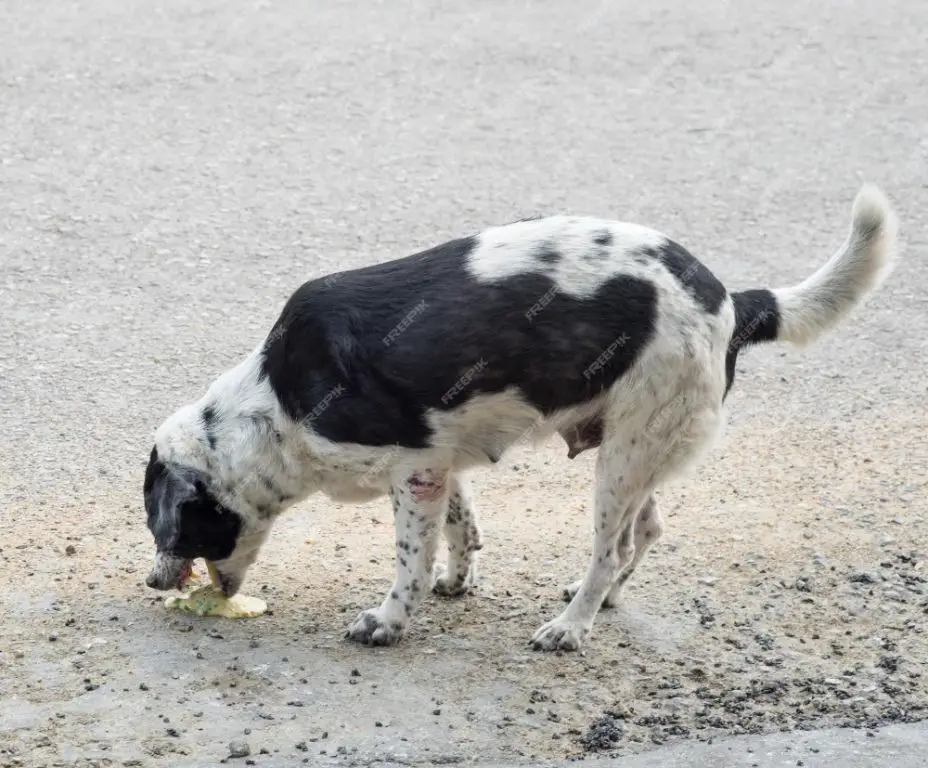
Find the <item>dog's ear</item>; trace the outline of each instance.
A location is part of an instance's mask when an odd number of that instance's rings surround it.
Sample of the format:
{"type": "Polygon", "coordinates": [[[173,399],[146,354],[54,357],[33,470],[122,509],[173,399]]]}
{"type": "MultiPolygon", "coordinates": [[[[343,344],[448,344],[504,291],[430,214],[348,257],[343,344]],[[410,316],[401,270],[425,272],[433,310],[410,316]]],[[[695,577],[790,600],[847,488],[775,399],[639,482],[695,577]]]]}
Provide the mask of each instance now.
{"type": "Polygon", "coordinates": [[[156,448],[153,448],[146,472],[144,487],[144,494],[148,528],[153,533],[158,551],[170,552],[177,543],[181,532],[181,509],[183,505],[198,498],[198,490],[193,482],[180,471],[165,464],[159,459],[156,448]]]}

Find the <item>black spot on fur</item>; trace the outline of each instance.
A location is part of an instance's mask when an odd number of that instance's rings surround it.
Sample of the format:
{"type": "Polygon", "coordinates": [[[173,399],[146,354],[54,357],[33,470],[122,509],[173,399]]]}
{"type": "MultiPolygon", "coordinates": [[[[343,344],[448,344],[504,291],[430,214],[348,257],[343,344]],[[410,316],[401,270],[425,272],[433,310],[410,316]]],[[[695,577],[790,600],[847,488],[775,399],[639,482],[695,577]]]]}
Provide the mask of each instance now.
{"type": "Polygon", "coordinates": [[[544,243],[533,255],[536,260],[545,265],[553,265],[559,262],[562,257],[561,253],[554,248],[550,243],[544,243]]]}
{"type": "Polygon", "coordinates": [[[593,235],[593,241],[596,245],[603,246],[610,246],[613,240],[612,233],[608,230],[603,230],[593,235]]]}
{"type": "MultiPolygon", "coordinates": [[[[556,284],[541,271],[477,283],[465,267],[476,240],[465,238],[395,261],[343,273],[326,289],[322,279],[306,283],[289,299],[265,344],[263,370],[287,414],[297,419],[313,413],[312,428],[329,441],[425,449],[432,435],[425,416],[430,409],[454,409],[479,393],[498,393],[509,387],[519,388],[525,400],[545,415],[590,400],[612,386],[631,367],[653,334],[658,302],[652,282],[622,275],[607,280],[593,296],[579,299],[553,289],[556,284]],[[529,310],[542,297],[547,298],[543,310],[533,315],[529,310]],[[382,340],[400,327],[389,345],[382,340]]],[[[488,444],[506,445],[510,434],[486,435],[488,444]]]]}
{"type": "Polygon", "coordinates": [[[667,239],[664,244],[654,247],[641,248],[642,252],[661,262],[707,313],[716,314],[727,294],[723,285],[709,270],[682,246],[667,239]]]}
{"type": "Polygon", "coordinates": [[[217,418],[215,411],[212,406],[206,406],[201,413],[201,418],[204,426],[204,430],[210,449],[215,449],[217,443],[217,439],[215,435],[214,430],[217,418]]]}

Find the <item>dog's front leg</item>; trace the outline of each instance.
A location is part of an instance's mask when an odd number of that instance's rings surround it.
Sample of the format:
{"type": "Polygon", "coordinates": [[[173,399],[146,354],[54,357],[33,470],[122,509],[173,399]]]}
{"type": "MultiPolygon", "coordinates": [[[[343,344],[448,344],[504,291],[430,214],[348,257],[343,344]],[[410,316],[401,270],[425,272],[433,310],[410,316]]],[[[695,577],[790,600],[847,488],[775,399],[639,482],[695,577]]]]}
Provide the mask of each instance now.
{"type": "Polygon", "coordinates": [[[431,588],[432,575],[440,533],[447,507],[449,473],[441,470],[423,470],[406,473],[395,478],[390,491],[395,513],[396,543],[396,579],[387,597],[379,607],[362,612],[347,630],[346,637],[360,643],[380,646],[397,644],[404,636],[411,618],[417,610],[424,596],[431,588]]]}

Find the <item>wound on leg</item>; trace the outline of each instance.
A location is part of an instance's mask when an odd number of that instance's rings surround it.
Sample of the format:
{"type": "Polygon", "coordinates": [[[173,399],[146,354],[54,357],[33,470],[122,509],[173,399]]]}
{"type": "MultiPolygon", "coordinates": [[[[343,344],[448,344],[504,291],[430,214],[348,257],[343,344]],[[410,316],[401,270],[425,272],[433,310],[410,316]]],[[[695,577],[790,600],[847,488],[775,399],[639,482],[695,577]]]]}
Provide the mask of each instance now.
{"type": "Polygon", "coordinates": [[[439,499],[442,495],[445,486],[444,477],[428,470],[423,472],[414,472],[406,481],[407,485],[414,499],[418,501],[429,501],[439,499]]]}

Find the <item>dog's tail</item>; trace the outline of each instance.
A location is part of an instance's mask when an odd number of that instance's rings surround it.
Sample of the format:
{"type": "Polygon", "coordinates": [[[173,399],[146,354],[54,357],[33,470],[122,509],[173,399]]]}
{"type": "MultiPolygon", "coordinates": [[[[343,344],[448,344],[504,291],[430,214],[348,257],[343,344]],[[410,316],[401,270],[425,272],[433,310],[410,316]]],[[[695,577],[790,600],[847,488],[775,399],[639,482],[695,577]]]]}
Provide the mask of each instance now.
{"type": "Polygon", "coordinates": [[[894,266],[896,247],[897,220],[887,199],[877,187],[868,184],[861,188],[853,203],[850,233],[841,248],[814,274],[797,285],[784,288],[751,290],[732,294],[735,309],[736,323],[730,347],[734,350],[746,345],[767,341],[786,341],[798,345],[811,343],[832,329],[886,279],[894,266]]]}

